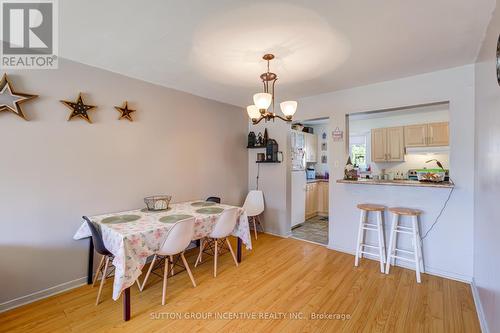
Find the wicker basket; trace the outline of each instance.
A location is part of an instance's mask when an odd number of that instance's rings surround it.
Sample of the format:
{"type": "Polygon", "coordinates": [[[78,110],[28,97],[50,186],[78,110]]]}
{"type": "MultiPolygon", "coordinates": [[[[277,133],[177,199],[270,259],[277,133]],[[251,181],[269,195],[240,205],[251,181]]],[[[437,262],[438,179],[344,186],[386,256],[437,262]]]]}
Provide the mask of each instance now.
{"type": "Polygon", "coordinates": [[[168,209],[169,203],[171,200],[171,196],[169,195],[155,195],[157,196],[152,196],[144,198],[144,201],[148,209],[153,211],[164,210],[168,209]]]}

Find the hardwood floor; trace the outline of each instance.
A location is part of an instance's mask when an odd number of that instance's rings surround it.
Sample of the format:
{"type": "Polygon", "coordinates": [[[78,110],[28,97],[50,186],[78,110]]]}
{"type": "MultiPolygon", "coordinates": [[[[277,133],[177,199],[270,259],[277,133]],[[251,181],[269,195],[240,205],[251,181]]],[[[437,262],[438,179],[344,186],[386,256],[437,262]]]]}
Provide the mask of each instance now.
{"type": "MultiPolygon", "coordinates": [[[[97,288],[85,286],[0,314],[0,332],[101,332],[117,330],[135,332],[183,332],[187,331],[226,332],[361,332],[481,332],[470,288],[467,284],[423,274],[421,284],[416,284],[414,271],[397,267],[392,269],[390,275],[380,274],[378,262],[362,259],[360,267],[353,267],[354,256],[330,250],[322,246],[291,239],[284,239],[260,233],[258,241],[254,240],[254,250],[244,253],[243,262],[236,268],[230,254],[220,256],[217,279],[212,276],[213,263],[211,258],[192,270],[198,286],[194,288],[185,272],[168,279],[167,305],[161,306],[162,283],[160,278],[152,276],[142,294],[135,285],[132,289],[132,319],[128,322],[122,322],[122,303],[111,300],[112,280],[106,281],[100,305],[94,306],[97,288]],[[242,316],[265,314],[279,316],[281,312],[286,313],[286,319],[246,319],[242,316]],[[313,313],[343,316],[345,318],[311,319],[313,313]],[[225,312],[241,319],[214,318],[216,314],[225,312]],[[205,315],[213,318],[185,318],[190,315],[205,315]],[[295,312],[304,317],[291,319],[289,314],[295,312]]],[[[193,252],[188,259],[192,268],[197,254],[193,252]]]]}

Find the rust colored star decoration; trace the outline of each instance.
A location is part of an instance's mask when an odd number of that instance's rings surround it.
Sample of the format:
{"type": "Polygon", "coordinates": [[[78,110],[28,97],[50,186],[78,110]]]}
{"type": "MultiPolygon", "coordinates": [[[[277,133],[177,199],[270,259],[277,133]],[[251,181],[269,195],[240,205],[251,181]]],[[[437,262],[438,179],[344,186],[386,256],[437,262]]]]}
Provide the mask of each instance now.
{"type": "Polygon", "coordinates": [[[15,92],[11,82],[5,73],[0,81],[0,112],[4,111],[8,111],[13,113],[25,120],[28,120],[25,115],[20,105],[25,102],[34,98],[38,97],[38,95],[27,94],[25,93],[15,92]]]}
{"type": "Polygon", "coordinates": [[[79,93],[78,98],[76,102],[68,101],[61,100],[62,103],[72,110],[72,112],[69,117],[68,120],[69,121],[76,117],[79,117],[85,119],[88,123],[92,123],[92,122],[87,112],[92,109],[96,108],[96,106],[90,105],[88,105],[83,102],[82,95],[83,94],[79,93]]]}
{"type": "Polygon", "coordinates": [[[131,113],[135,112],[136,110],[129,109],[128,107],[128,103],[126,100],[124,103],[124,106],[122,107],[115,106],[115,109],[120,112],[121,112],[121,114],[119,118],[119,120],[124,119],[128,119],[129,121],[133,121],[132,116],[131,118],[131,113]]]}

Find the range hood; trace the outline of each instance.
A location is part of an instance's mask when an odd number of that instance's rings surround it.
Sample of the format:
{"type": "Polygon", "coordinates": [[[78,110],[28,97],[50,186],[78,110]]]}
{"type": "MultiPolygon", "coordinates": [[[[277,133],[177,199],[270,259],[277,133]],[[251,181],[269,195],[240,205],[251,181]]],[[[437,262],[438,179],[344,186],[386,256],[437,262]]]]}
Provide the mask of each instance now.
{"type": "Polygon", "coordinates": [[[406,153],[407,155],[418,154],[422,155],[423,154],[444,154],[449,153],[449,146],[436,146],[434,147],[407,147],[406,149],[406,153]]]}

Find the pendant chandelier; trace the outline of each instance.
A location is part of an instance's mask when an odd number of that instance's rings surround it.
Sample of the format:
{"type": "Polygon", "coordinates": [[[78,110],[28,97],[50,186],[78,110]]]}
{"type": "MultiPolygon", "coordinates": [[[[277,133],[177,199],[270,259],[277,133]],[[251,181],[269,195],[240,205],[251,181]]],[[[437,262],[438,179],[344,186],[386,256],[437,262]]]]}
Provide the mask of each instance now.
{"type": "Polygon", "coordinates": [[[247,107],[247,112],[254,125],[259,123],[264,118],[266,122],[278,118],[289,123],[297,109],[297,101],[285,101],[280,103],[280,107],[284,117],[276,114],[274,109],[275,101],[275,89],[274,91],[275,84],[278,78],[277,74],[270,72],[269,65],[270,61],[275,58],[273,54],[265,54],[263,58],[267,63],[267,72],[260,75],[260,77],[263,83],[263,92],[254,94],[253,98],[254,104],[247,107]],[[269,111],[267,110],[271,107],[273,108],[269,111]]]}

